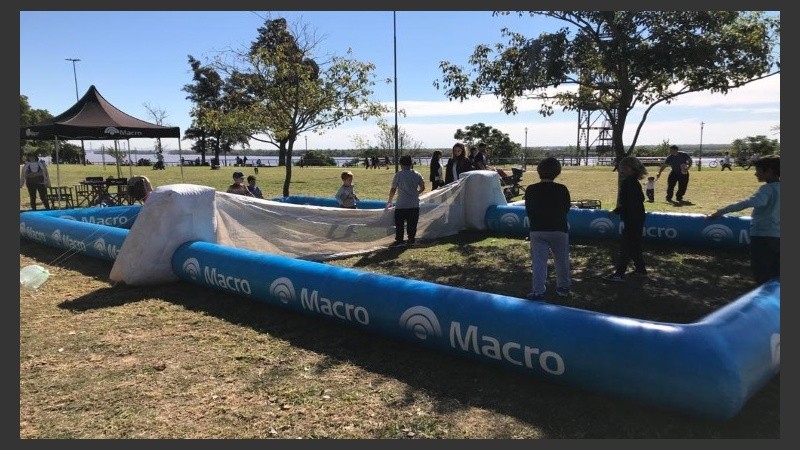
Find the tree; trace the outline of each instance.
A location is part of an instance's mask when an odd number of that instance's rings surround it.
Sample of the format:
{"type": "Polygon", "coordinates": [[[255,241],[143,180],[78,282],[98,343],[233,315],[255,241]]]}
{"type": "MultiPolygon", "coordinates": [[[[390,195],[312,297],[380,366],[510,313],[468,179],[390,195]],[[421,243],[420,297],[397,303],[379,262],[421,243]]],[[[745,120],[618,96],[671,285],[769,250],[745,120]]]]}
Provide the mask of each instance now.
{"type": "Polygon", "coordinates": [[[194,84],[187,84],[182,89],[190,94],[186,98],[194,103],[191,115],[193,119],[191,127],[185,133],[185,137],[195,140],[196,144],[191,149],[200,152],[203,165],[205,161],[205,155],[210,143],[215,151],[214,164],[218,165],[220,150],[227,152],[236,144],[247,144],[247,135],[225,126],[217,119],[218,115],[225,113],[231,108],[227,106],[230,102],[230,93],[225,91],[225,82],[216,70],[210,66],[204,66],[189,54],[188,59],[193,72],[193,78],[194,84]]]}
{"type": "Polygon", "coordinates": [[[308,132],[322,133],[354,118],[368,119],[388,112],[388,108],[372,99],[374,80],[374,64],[336,56],[327,61],[315,60],[314,49],[319,43],[308,29],[290,30],[285,19],[267,20],[258,30],[258,35],[246,51],[227,53],[228,60],[218,60],[216,67],[228,74],[225,86],[225,107],[207,111],[205,118],[216,129],[224,130],[231,135],[245,134],[250,139],[275,145],[279,152],[279,165],[285,165],[286,173],[282,194],[288,197],[291,175],[293,146],[301,134],[308,132]]]}
{"type": "MultiPolygon", "coordinates": [[[[384,155],[391,150],[392,155],[395,147],[395,127],[391,125],[385,120],[381,118],[377,124],[380,131],[376,135],[377,142],[376,147],[382,150],[382,154],[384,155]]],[[[406,129],[399,127],[397,129],[397,147],[400,155],[411,154],[422,148],[422,143],[410,136],[406,129]]]]}
{"type": "Polygon", "coordinates": [[[454,137],[457,141],[461,141],[470,146],[476,145],[481,142],[486,143],[490,152],[490,156],[496,161],[513,158],[519,155],[521,151],[521,146],[511,141],[508,135],[495,128],[488,126],[481,122],[466,127],[465,130],[459,129],[455,132],[454,137]]]}
{"type": "MultiPolygon", "coordinates": [[[[552,33],[545,32],[532,40],[503,28],[507,44],[477,46],[468,61],[473,67],[471,74],[446,60],[441,63],[443,78],[433,83],[438,88],[443,88],[450,99],[464,100],[469,97],[493,94],[502,100],[503,110],[508,114],[515,114],[517,98],[539,99],[542,103],[540,114],[549,117],[557,106],[564,110],[598,110],[604,113],[612,129],[612,145],[617,159],[631,154],[649,113],[656,105],[670,103],[682,95],[703,91],[726,93],[733,89],[780,72],[779,48],[780,18],[760,12],[734,11],[531,11],[516,14],[556,18],[568,26],[552,33]],[[624,148],[623,135],[629,112],[638,105],[646,106],[629,148],[624,148]],[[565,85],[575,85],[575,90],[559,89],[565,85]]],[[[492,13],[503,15],[512,13],[505,11],[492,13]]]]}
{"type": "Polygon", "coordinates": [[[336,166],[337,164],[333,157],[323,152],[310,150],[305,152],[302,157],[304,166],[336,166]]]}
{"type": "MultiPolygon", "coordinates": [[[[54,117],[46,110],[30,108],[28,97],[24,95],[20,95],[20,125],[23,127],[36,124],[54,117]]],[[[36,140],[20,140],[19,160],[21,164],[25,161],[26,155],[30,154],[43,155],[51,155],[54,151],[54,146],[53,142],[36,140]]]]}
{"type": "MultiPolygon", "coordinates": [[[[153,118],[155,124],[162,126],[166,125],[165,124],[165,120],[168,115],[168,113],[162,108],[150,105],[150,104],[146,102],[142,105],[147,111],[149,115],[153,118]]],[[[161,138],[156,138],[156,153],[160,154],[163,152],[164,148],[163,149],[161,138]]]]}
{"type": "Polygon", "coordinates": [[[777,140],[768,138],[764,135],[758,135],[756,136],[748,136],[743,139],[737,139],[732,142],[731,146],[733,150],[733,155],[739,160],[746,160],[752,155],[756,155],[760,156],[772,154],[779,152],[780,148],[777,140]]]}

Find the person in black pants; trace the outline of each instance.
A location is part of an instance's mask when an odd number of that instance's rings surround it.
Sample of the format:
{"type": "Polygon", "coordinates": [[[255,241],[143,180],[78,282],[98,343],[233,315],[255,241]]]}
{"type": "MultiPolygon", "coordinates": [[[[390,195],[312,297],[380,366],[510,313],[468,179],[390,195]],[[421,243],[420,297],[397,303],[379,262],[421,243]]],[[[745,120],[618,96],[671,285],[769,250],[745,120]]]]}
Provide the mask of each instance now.
{"type": "Polygon", "coordinates": [[[20,179],[20,188],[27,187],[30,198],[30,204],[31,210],[36,210],[37,193],[46,210],[51,208],[47,196],[47,189],[50,185],[49,174],[45,162],[39,160],[38,156],[34,154],[27,154],[27,160],[22,167],[20,179]]]}
{"type": "Polygon", "coordinates": [[[433,153],[430,163],[430,174],[429,179],[432,184],[432,189],[436,189],[443,186],[445,184],[444,179],[444,168],[441,163],[442,151],[436,149],[433,153]]]}
{"type": "Polygon", "coordinates": [[[647,170],[637,158],[632,156],[628,156],[621,159],[618,167],[621,174],[624,178],[620,186],[618,206],[609,215],[619,215],[624,224],[621,237],[619,256],[614,273],[606,277],[605,280],[615,282],[621,282],[625,280],[625,275],[629,262],[633,261],[635,269],[634,275],[646,276],[647,272],[642,253],[643,228],[645,219],[644,196],[641,185],[639,181],[647,174],[647,170]]]}
{"type": "Polygon", "coordinates": [[[658,180],[666,167],[670,167],[671,169],[667,182],[666,199],[667,202],[672,202],[674,192],[677,202],[682,202],[688,187],[689,177],[689,169],[692,165],[692,159],[687,153],[680,151],[677,145],[671,145],[669,148],[670,154],[660,167],[656,179],[658,180]],[[674,191],[677,183],[677,192],[674,191]]]}

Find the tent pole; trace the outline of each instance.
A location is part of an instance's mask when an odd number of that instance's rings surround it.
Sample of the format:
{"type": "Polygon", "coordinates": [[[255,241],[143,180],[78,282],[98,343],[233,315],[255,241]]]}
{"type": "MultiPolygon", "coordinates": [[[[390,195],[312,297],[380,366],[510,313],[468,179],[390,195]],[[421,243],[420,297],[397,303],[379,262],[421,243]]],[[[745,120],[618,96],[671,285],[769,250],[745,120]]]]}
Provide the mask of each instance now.
{"type": "Polygon", "coordinates": [[[54,135],[55,145],[55,152],[57,171],[57,187],[60,187],[60,167],[59,148],[59,144],[58,137],[54,135]]]}
{"type": "Polygon", "coordinates": [[[126,139],[127,143],[128,151],[129,163],[130,161],[129,168],[129,178],[131,178],[133,177],[132,172],[132,166],[133,166],[131,158],[130,139],[126,139]]]}
{"type": "Polygon", "coordinates": [[[120,157],[120,153],[118,145],[118,140],[114,140],[115,151],[115,155],[117,174],[117,178],[121,178],[121,171],[119,157],[120,157]]]}
{"type": "Polygon", "coordinates": [[[183,160],[181,146],[181,140],[179,135],[178,139],[179,153],[179,163],[182,183],[186,181],[184,181],[183,166],[183,160]]]}

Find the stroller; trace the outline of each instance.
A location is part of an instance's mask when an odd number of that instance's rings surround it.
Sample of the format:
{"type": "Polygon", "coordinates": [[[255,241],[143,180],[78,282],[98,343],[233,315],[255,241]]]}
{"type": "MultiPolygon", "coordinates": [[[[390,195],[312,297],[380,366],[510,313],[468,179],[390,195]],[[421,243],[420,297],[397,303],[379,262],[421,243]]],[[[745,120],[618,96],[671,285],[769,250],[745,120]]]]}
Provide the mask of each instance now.
{"type": "Polygon", "coordinates": [[[506,201],[510,201],[514,197],[520,195],[522,188],[521,183],[524,171],[525,170],[517,168],[511,168],[512,174],[510,177],[502,168],[497,168],[496,171],[500,177],[501,185],[506,201]]]}

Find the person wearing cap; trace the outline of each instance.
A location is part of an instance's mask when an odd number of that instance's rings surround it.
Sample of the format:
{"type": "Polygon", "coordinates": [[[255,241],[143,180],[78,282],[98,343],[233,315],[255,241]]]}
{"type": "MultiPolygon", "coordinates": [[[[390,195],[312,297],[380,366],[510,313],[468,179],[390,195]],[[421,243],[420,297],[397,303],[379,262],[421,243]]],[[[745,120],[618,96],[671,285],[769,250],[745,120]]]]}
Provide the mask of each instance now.
{"type": "Polygon", "coordinates": [[[248,189],[244,184],[244,173],[237,171],[233,173],[233,178],[234,182],[227,188],[226,192],[228,193],[248,196],[255,197],[248,189]]]}

